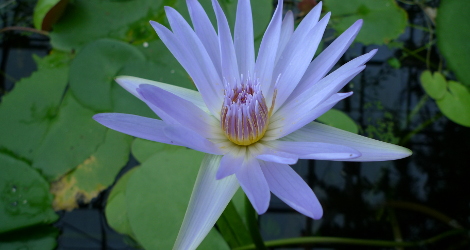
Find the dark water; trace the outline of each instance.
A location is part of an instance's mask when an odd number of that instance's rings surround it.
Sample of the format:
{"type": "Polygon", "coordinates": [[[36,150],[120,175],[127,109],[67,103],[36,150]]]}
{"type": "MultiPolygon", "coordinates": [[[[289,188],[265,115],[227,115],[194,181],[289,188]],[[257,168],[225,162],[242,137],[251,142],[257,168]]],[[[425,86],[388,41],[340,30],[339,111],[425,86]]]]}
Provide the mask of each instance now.
{"type": "MultiPolygon", "coordinates": [[[[348,113],[361,127],[360,134],[390,142],[400,142],[414,151],[411,157],[393,162],[349,163],[322,161],[302,161],[294,167],[307,181],[319,198],[324,208],[324,218],[314,221],[299,214],[273,196],[268,212],[260,217],[261,230],[265,240],[305,236],[329,236],[361,239],[422,241],[458,228],[470,228],[470,159],[470,129],[455,124],[444,117],[439,118],[405,142],[402,138],[426,121],[439,116],[439,110],[430,98],[412,119],[407,118],[424,93],[419,83],[419,75],[426,69],[426,65],[410,56],[404,58],[400,69],[393,68],[386,62],[390,57],[403,57],[403,50],[380,45],[378,54],[367,65],[366,70],[352,81],[344,90],[356,92],[353,96],[343,101],[335,107],[348,113]]],[[[134,249],[125,244],[126,239],[108,227],[104,215],[104,207],[109,189],[91,203],[71,212],[60,212],[61,219],[55,224],[62,232],[58,239],[58,249],[134,249]]],[[[0,90],[2,94],[12,89],[15,81],[31,74],[36,69],[31,54],[45,56],[50,49],[47,38],[42,36],[15,32],[1,33],[0,68],[0,90]]],[[[460,234],[447,237],[432,244],[424,244],[412,249],[470,249],[469,236],[460,234]]],[[[409,27],[399,40],[409,49],[415,49],[425,45],[428,40],[427,34],[409,27]]],[[[341,60],[339,64],[378,47],[354,44],[341,60]]],[[[425,26],[423,14],[417,7],[403,6],[409,14],[410,22],[416,25],[425,26]]],[[[317,244],[317,245],[278,249],[352,249],[351,245],[317,244]]],[[[3,26],[7,26],[20,17],[25,18],[30,10],[25,7],[15,11],[23,13],[3,17],[3,26]]],[[[431,55],[432,61],[438,63],[439,57],[434,46],[431,55]]],[[[392,249],[385,247],[356,247],[360,249],[392,249]]],[[[130,162],[128,168],[137,163],[130,162]]]]}

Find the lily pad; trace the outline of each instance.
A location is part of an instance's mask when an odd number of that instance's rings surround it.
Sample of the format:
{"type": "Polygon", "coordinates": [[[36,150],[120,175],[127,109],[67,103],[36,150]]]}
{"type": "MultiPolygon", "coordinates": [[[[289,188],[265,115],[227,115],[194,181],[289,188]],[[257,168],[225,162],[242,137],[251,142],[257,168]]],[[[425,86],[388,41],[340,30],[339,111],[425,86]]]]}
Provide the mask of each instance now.
{"type": "Polygon", "coordinates": [[[470,87],[470,72],[467,67],[470,63],[470,46],[468,46],[468,41],[470,41],[470,33],[467,31],[470,30],[470,15],[468,14],[470,11],[470,1],[454,0],[442,0],[440,3],[436,20],[436,26],[437,44],[441,53],[447,61],[448,65],[455,73],[459,81],[468,87],[470,87]]]}
{"type": "MultiPolygon", "coordinates": [[[[127,183],[126,195],[128,216],[131,228],[135,235],[137,241],[146,249],[171,249],[175,241],[185,213],[196,177],[204,154],[184,147],[180,147],[176,150],[160,151],[150,157],[132,174],[127,183]]],[[[222,243],[202,243],[200,249],[229,249],[220,236],[213,237],[218,232],[211,232],[205,241],[222,240],[222,243]],[[202,248],[207,244],[225,245],[225,247],[207,248],[202,248]]]]}
{"type": "Polygon", "coordinates": [[[70,88],[77,100],[84,105],[96,111],[111,111],[113,106],[111,95],[111,87],[118,72],[123,68],[126,63],[131,63],[145,60],[144,55],[134,47],[128,44],[116,40],[106,39],[101,39],[89,44],[80,51],[72,62],[70,69],[70,88]]]}
{"type": "Polygon", "coordinates": [[[107,221],[110,226],[116,231],[120,233],[135,237],[130,226],[127,213],[126,194],[127,183],[129,179],[138,167],[135,167],[127,172],[118,180],[116,184],[113,188],[107,200],[105,211],[107,221]]]}
{"type": "Polygon", "coordinates": [[[58,217],[53,210],[51,206],[52,200],[52,196],[49,192],[49,184],[39,173],[24,162],[4,154],[0,154],[0,164],[1,168],[0,183],[0,233],[36,225],[53,223],[58,217]]]}
{"type": "Polygon", "coordinates": [[[354,133],[358,134],[358,127],[356,123],[345,113],[339,110],[333,109],[331,109],[325,113],[316,120],[327,125],[334,127],[354,133]]]}
{"type": "Polygon", "coordinates": [[[84,162],[79,165],[72,171],[63,176],[57,181],[52,184],[51,191],[55,196],[53,205],[55,210],[71,210],[78,207],[79,203],[89,203],[93,198],[97,197],[100,192],[105,189],[113,183],[116,176],[124,165],[127,163],[130,150],[130,145],[132,137],[112,130],[108,130],[103,144],[99,145],[96,151],[89,156],[84,162]]]}
{"type": "Polygon", "coordinates": [[[0,108],[0,123],[3,127],[0,131],[0,147],[9,152],[25,159],[31,161],[35,151],[40,144],[50,124],[54,119],[57,114],[59,105],[62,99],[67,83],[70,55],[54,51],[51,54],[43,58],[34,57],[38,66],[38,70],[29,77],[18,81],[12,91],[4,96],[0,108]]]}
{"type": "Polygon", "coordinates": [[[33,16],[33,20],[35,28],[39,30],[45,30],[47,31],[51,29],[53,24],[57,22],[63,13],[69,1],[67,0],[39,0],[36,5],[34,11],[33,16]]]}
{"type": "Polygon", "coordinates": [[[397,38],[404,32],[407,25],[407,13],[401,8],[397,4],[395,0],[350,0],[346,1],[342,0],[325,0],[324,2],[325,10],[332,12],[331,22],[330,22],[335,30],[339,33],[343,32],[356,21],[359,19],[363,19],[363,26],[356,39],[356,41],[366,45],[373,44],[387,44],[392,40],[397,38]]]}
{"type": "Polygon", "coordinates": [[[75,100],[69,91],[65,96],[57,116],[52,123],[44,139],[39,147],[36,151],[33,160],[33,167],[38,169],[49,181],[53,181],[79,165],[84,163],[98,148],[104,141],[107,129],[92,119],[94,112],[83,107],[75,100]]]}
{"type": "Polygon", "coordinates": [[[470,127],[470,92],[465,86],[460,83],[453,81],[448,81],[447,85],[448,89],[443,98],[436,101],[437,105],[444,115],[454,122],[463,126],[470,127]]]}
{"type": "Polygon", "coordinates": [[[447,91],[446,88],[446,84],[447,86],[446,80],[442,74],[436,71],[433,75],[428,69],[427,71],[425,71],[421,74],[420,79],[422,85],[427,94],[432,98],[436,100],[438,100],[442,99],[445,95],[447,91]]]}

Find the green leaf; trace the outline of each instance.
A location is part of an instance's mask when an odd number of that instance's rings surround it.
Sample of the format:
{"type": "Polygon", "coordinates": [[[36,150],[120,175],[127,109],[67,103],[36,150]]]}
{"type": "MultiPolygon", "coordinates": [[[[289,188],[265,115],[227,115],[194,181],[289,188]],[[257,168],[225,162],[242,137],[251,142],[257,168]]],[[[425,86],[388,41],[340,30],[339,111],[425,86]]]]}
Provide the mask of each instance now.
{"type": "Polygon", "coordinates": [[[438,100],[442,99],[445,95],[447,91],[446,88],[447,83],[445,78],[441,73],[437,72],[436,71],[433,75],[428,69],[421,74],[420,79],[422,86],[428,95],[432,98],[436,100],[438,100]]]}
{"type": "Polygon", "coordinates": [[[330,126],[331,126],[357,134],[358,132],[358,127],[356,123],[345,113],[339,110],[333,109],[331,109],[325,113],[316,120],[330,126]]]}
{"type": "Polygon", "coordinates": [[[39,0],[36,5],[34,9],[33,18],[34,25],[36,29],[41,30],[50,30],[53,24],[55,24],[61,16],[67,5],[68,0],[39,0]]]}
{"type": "Polygon", "coordinates": [[[145,60],[144,55],[134,47],[128,44],[116,40],[106,39],[102,39],[93,42],[84,47],[77,55],[70,66],[70,88],[74,95],[80,103],[96,111],[108,111],[112,110],[113,106],[111,94],[111,85],[115,84],[114,79],[119,71],[123,68],[125,64],[129,64],[145,60]]]}
{"type": "Polygon", "coordinates": [[[470,33],[466,31],[470,30],[470,15],[468,14],[470,11],[470,1],[454,0],[442,0],[440,3],[436,20],[436,26],[437,44],[441,53],[447,61],[449,66],[455,73],[459,81],[468,87],[470,87],[470,72],[467,67],[470,63],[470,46],[467,45],[470,40],[470,33]]]}
{"type": "Polygon", "coordinates": [[[470,127],[470,92],[465,86],[460,83],[453,81],[448,81],[448,92],[446,92],[443,98],[439,100],[436,100],[437,105],[444,115],[454,122],[463,126],[470,127]]]}
{"type": "Polygon", "coordinates": [[[126,199],[126,193],[127,183],[129,179],[138,167],[135,167],[127,172],[118,180],[116,184],[113,188],[107,200],[105,211],[107,221],[110,226],[116,231],[122,234],[126,234],[135,238],[134,234],[130,226],[128,217],[126,199]]]}
{"type": "MultiPolygon", "coordinates": [[[[150,157],[132,174],[127,183],[126,195],[128,216],[131,228],[135,235],[136,240],[146,249],[171,249],[176,239],[177,234],[182,223],[183,219],[202,159],[204,155],[203,153],[181,147],[175,149],[160,151],[154,154],[150,157]]],[[[222,237],[207,237],[206,241],[218,241],[222,237]]],[[[203,248],[206,249],[228,249],[225,242],[225,248],[203,248]]],[[[219,242],[213,244],[224,244],[219,242]]],[[[203,243],[202,246],[209,243],[203,243]]]]}
{"type": "Polygon", "coordinates": [[[171,147],[178,149],[180,149],[180,147],[152,141],[147,140],[138,138],[135,138],[132,144],[131,149],[133,155],[138,161],[142,163],[144,162],[149,158],[156,153],[164,150],[165,148],[168,149],[171,147]]]}
{"type": "Polygon", "coordinates": [[[237,211],[233,202],[230,202],[225,209],[221,216],[216,223],[220,232],[229,245],[232,249],[238,247],[251,244],[253,243],[250,234],[238,212],[237,211]]]}
{"type": "Polygon", "coordinates": [[[358,19],[363,19],[364,23],[356,39],[357,42],[360,42],[366,45],[373,44],[388,44],[391,40],[396,39],[404,32],[407,25],[407,15],[405,11],[397,5],[396,1],[392,0],[350,0],[346,1],[342,0],[324,0],[325,10],[331,11],[332,15],[330,23],[338,33],[342,33],[358,19]]]}
{"type": "Polygon", "coordinates": [[[37,150],[33,159],[33,167],[39,169],[44,176],[50,181],[55,180],[72,169],[83,163],[96,151],[100,144],[104,142],[107,129],[92,119],[94,112],[83,107],[74,99],[69,91],[65,96],[57,116],[52,123],[46,136],[37,150]]]}
{"type": "Polygon", "coordinates": [[[0,147],[13,154],[31,161],[36,149],[40,144],[51,122],[57,114],[59,105],[62,99],[65,88],[67,84],[68,72],[68,66],[70,59],[70,55],[54,51],[50,54],[42,59],[35,57],[39,69],[29,77],[21,80],[17,82],[13,91],[5,95],[0,106],[0,123],[2,127],[0,131],[0,147]]]}
{"type": "Polygon", "coordinates": [[[109,129],[106,134],[105,141],[81,164],[74,169],[63,176],[57,181],[52,184],[51,191],[55,196],[54,201],[54,210],[71,210],[78,207],[79,203],[88,203],[100,193],[114,182],[116,176],[124,165],[127,163],[130,150],[130,144],[133,137],[109,129]]]}
{"type": "Polygon", "coordinates": [[[10,156],[4,154],[0,154],[0,167],[1,171],[0,180],[0,233],[23,228],[35,225],[53,223],[58,217],[54,212],[51,206],[52,200],[52,196],[49,192],[49,186],[45,179],[35,170],[22,161],[15,159],[10,156]]]}
{"type": "Polygon", "coordinates": [[[123,1],[109,0],[92,1],[86,0],[76,0],[69,4],[61,20],[55,25],[53,30],[50,34],[52,46],[57,49],[68,51],[79,50],[87,43],[102,38],[112,38],[128,42],[132,42],[143,39],[142,34],[151,34],[156,37],[152,30],[152,27],[148,24],[149,20],[159,21],[164,17],[163,6],[170,6],[174,5],[175,0],[160,0],[162,1],[146,0],[123,1]]]}
{"type": "Polygon", "coordinates": [[[51,250],[56,249],[57,243],[56,239],[59,234],[59,230],[56,228],[48,225],[46,226],[38,226],[16,231],[3,234],[0,235],[0,250],[10,250],[15,249],[20,250],[24,249],[33,250],[51,250]]]}

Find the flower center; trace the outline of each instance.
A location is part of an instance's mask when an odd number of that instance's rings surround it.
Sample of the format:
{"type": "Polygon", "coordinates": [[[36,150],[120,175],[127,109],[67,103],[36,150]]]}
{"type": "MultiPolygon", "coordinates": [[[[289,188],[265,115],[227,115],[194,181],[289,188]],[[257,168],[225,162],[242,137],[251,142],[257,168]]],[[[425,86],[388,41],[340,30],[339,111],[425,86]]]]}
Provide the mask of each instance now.
{"type": "Polygon", "coordinates": [[[226,84],[224,101],[221,112],[221,126],[227,138],[235,144],[244,146],[252,144],[260,140],[264,135],[267,129],[269,114],[265,99],[261,91],[259,82],[249,78],[233,86],[227,83],[226,84]]]}

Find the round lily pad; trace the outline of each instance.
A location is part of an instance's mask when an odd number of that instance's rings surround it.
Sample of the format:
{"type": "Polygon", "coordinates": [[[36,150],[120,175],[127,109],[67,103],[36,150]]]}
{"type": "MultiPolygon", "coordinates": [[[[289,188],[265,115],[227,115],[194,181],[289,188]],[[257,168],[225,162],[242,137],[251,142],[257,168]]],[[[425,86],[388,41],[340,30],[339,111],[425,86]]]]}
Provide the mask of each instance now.
{"type": "Polygon", "coordinates": [[[427,71],[425,71],[421,74],[420,79],[422,85],[427,94],[432,98],[436,100],[438,100],[442,99],[445,95],[447,91],[446,88],[446,84],[447,86],[446,80],[442,74],[436,71],[433,75],[428,69],[427,71]]]}
{"type": "Polygon", "coordinates": [[[442,99],[436,100],[437,105],[444,115],[454,122],[463,126],[470,127],[470,92],[465,86],[460,83],[453,81],[448,81],[448,90],[442,99]]]}

